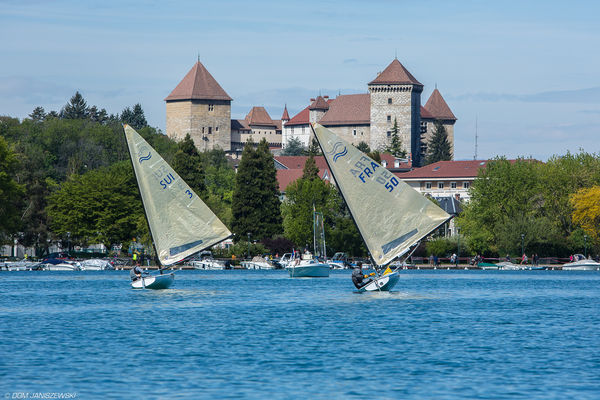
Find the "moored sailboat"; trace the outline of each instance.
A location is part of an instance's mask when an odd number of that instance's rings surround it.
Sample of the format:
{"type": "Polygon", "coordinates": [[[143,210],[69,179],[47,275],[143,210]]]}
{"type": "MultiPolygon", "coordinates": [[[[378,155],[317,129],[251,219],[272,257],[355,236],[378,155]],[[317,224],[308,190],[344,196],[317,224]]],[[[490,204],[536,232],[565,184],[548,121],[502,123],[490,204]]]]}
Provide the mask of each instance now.
{"type": "Polygon", "coordinates": [[[372,258],[377,274],[372,280],[360,287],[358,291],[382,291],[391,290],[398,281],[398,272],[387,268],[381,275],[377,271],[395,259],[404,255],[422,239],[451,218],[446,212],[398,178],[392,173],[356,148],[326,128],[315,123],[312,127],[332,175],[372,258]]]}
{"type": "Polygon", "coordinates": [[[330,265],[325,262],[326,258],[326,249],[324,231],[324,227],[323,214],[319,212],[313,211],[313,242],[314,252],[312,255],[307,251],[297,258],[292,259],[286,268],[292,278],[309,277],[329,277],[330,271],[330,265]]]}
{"type": "Polygon", "coordinates": [[[159,270],[160,274],[147,276],[132,282],[132,288],[143,288],[162,289],[167,288],[173,283],[174,273],[162,274],[163,270],[195,253],[208,248],[230,237],[231,233],[227,228],[200,198],[152,147],[130,126],[124,124],[124,130],[132,163],[157,256],[162,266],[159,270]]]}

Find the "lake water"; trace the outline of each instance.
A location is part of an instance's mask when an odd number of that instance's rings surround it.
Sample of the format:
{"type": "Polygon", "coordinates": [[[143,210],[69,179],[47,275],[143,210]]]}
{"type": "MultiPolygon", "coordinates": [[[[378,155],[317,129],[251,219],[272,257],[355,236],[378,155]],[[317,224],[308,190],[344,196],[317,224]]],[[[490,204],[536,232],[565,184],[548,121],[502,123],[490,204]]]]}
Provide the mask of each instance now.
{"type": "Polygon", "coordinates": [[[173,289],[158,291],[131,291],[127,271],[69,272],[0,272],[0,398],[49,398],[128,398],[371,399],[600,399],[600,273],[556,271],[404,271],[393,293],[355,293],[348,271],[334,271],[328,279],[290,279],[285,271],[235,271],[177,271],[173,289]]]}

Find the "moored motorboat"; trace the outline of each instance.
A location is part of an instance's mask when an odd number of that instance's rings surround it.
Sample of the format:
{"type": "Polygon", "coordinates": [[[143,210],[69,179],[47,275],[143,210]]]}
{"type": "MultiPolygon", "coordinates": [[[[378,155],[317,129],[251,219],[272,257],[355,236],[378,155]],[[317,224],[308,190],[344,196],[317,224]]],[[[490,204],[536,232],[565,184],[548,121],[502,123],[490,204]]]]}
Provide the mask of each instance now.
{"type": "Polygon", "coordinates": [[[115,268],[109,261],[101,259],[89,259],[80,262],[80,266],[81,270],[87,271],[112,270],[115,268]]]}
{"type": "Polygon", "coordinates": [[[286,269],[289,273],[291,277],[295,278],[306,277],[329,277],[330,271],[331,268],[329,264],[321,262],[314,258],[310,257],[310,258],[298,260],[287,265],[286,269]]]}
{"type": "Polygon", "coordinates": [[[582,254],[576,254],[574,257],[576,261],[570,262],[562,265],[562,270],[577,271],[583,271],[600,270],[600,263],[597,262],[591,259],[586,259],[582,254]]]}

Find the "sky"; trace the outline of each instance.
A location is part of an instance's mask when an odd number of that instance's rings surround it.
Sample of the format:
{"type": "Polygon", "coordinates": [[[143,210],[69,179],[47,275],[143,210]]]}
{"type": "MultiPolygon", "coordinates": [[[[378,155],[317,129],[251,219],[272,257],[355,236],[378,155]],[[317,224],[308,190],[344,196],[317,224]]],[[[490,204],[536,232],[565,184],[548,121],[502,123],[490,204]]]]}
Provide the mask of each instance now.
{"type": "Polygon", "coordinates": [[[367,93],[367,84],[396,57],[424,86],[421,102],[423,106],[436,86],[458,119],[455,126],[455,160],[529,156],[541,160],[572,151],[600,152],[600,1],[433,1],[378,0],[230,1],[161,1],[0,0],[0,114],[25,119],[35,107],[59,111],[78,90],[89,104],[115,114],[140,102],[150,125],[165,131],[165,99],[199,59],[232,98],[232,118],[243,118],[253,106],[264,106],[274,120],[280,118],[286,104],[291,117],[306,107],[316,95],[367,93]]]}

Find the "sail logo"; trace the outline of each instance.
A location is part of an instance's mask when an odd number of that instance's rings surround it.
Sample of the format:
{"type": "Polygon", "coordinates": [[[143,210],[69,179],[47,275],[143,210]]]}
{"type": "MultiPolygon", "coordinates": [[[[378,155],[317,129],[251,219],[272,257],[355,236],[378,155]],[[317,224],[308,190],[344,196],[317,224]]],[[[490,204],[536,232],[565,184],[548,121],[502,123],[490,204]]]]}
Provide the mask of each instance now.
{"type": "Polygon", "coordinates": [[[333,147],[331,151],[326,154],[333,155],[333,162],[335,162],[340,158],[344,156],[348,153],[346,146],[344,146],[342,142],[336,142],[333,147]]]}
{"type": "Polygon", "coordinates": [[[151,158],[151,152],[147,150],[147,149],[145,145],[138,150],[138,155],[142,155],[139,157],[139,162],[140,164],[144,161],[150,160],[151,158]],[[148,151],[148,153],[147,155],[143,155],[146,151],[148,151]]]}

